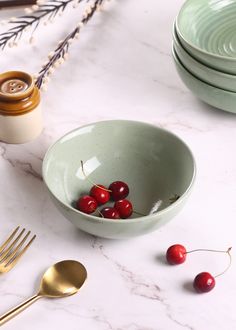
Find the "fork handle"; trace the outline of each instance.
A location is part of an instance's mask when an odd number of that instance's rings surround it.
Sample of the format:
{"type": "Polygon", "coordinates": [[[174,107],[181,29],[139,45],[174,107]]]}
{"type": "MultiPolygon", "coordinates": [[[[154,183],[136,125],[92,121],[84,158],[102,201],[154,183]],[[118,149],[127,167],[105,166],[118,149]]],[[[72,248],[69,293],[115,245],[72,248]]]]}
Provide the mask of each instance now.
{"type": "Polygon", "coordinates": [[[0,326],[1,326],[6,322],[24,310],[40,298],[43,296],[40,296],[42,295],[36,294],[19,305],[7,312],[1,316],[0,317],[0,326]]]}

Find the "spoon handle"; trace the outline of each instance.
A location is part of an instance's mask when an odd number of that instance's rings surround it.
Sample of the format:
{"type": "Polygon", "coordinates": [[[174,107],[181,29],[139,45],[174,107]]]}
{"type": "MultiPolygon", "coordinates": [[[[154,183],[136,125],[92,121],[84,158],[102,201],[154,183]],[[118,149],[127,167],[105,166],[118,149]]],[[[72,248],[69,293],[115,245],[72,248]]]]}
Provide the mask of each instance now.
{"type": "Polygon", "coordinates": [[[0,326],[1,326],[6,322],[24,310],[40,298],[42,297],[38,294],[36,294],[19,305],[7,312],[1,316],[0,317],[0,326]]]}

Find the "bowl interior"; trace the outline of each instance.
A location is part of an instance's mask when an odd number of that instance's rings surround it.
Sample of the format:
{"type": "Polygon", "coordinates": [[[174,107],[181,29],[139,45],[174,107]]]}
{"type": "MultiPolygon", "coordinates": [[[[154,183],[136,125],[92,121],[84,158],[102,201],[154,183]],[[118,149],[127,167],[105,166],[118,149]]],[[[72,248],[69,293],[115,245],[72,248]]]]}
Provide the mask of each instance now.
{"type": "Polygon", "coordinates": [[[177,23],[178,31],[185,41],[194,46],[206,52],[220,56],[232,58],[236,58],[236,19],[235,21],[236,13],[236,0],[187,0],[183,6],[177,18],[177,23]]]}
{"type": "MultiPolygon", "coordinates": [[[[72,131],[55,143],[46,154],[43,164],[43,174],[45,182],[52,194],[64,204],[68,206],[73,206],[76,200],[83,194],[88,194],[92,185],[84,176],[81,166],[81,159],[84,163],[84,169],[89,180],[107,186],[112,182],[119,180],[124,181],[130,186],[130,194],[128,198],[132,201],[135,210],[144,214],[148,214],[155,203],[162,201],[160,210],[170,205],[170,200],[175,194],[180,196],[184,194],[191,184],[194,176],[194,161],[191,153],[187,146],[178,138],[167,131],[144,123],[128,121],[108,121],[89,125],[72,131]]],[[[135,213],[132,217],[139,217],[135,213]]]]}

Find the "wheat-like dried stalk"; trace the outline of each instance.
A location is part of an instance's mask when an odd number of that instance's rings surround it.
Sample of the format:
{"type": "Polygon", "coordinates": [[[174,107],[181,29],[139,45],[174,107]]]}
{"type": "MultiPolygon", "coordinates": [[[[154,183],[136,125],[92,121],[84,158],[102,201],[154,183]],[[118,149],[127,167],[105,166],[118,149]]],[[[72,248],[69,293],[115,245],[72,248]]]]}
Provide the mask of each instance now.
{"type": "Polygon", "coordinates": [[[52,21],[57,15],[61,15],[71,2],[74,1],[74,6],[85,0],[54,0],[44,3],[43,0],[38,0],[38,4],[34,5],[30,8],[26,8],[27,15],[25,15],[18,17],[14,17],[9,20],[9,23],[14,25],[13,27],[4,32],[0,34],[0,49],[4,49],[8,45],[11,47],[16,46],[22,35],[22,34],[32,28],[32,35],[42,21],[45,23],[52,21]]]}
{"type": "Polygon", "coordinates": [[[67,35],[64,40],[60,41],[56,49],[48,55],[49,59],[47,63],[43,65],[42,69],[40,71],[38,76],[37,76],[35,84],[39,88],[43,87],[45,90],[50,78],[49,77],[59,65],[63,63],[67,59],[68,55],[68,51],[70,46],[74,39],[77,39],[79,36],[80,30],[83,26],[87,24],[88,22],[93,16],[96,11],[100,9],[101,6],[105,0],[95,0],[92,4],[88,5],[88,7],[83,15],[81,21],[77,25],[72,31],[72,32],[67,35]]]}

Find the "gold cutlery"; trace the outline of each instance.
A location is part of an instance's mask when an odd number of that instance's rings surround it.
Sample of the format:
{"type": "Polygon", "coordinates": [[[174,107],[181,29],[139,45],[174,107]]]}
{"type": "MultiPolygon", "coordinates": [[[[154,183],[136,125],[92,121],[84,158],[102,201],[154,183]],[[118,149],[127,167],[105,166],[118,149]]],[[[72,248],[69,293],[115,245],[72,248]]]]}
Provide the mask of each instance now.
{"type": "Polygon", "coordinates": [[[40,298],[44,297],[49,298],[57,298],[69,296],[77,293],[84,283],[87,277],[87,272],[84,266],[80,263],[76,261],[70,260],[66,260],[57,263],[49,268],[43,275],[38,293],[0,317],[0,326],[18,314],[40,298]]]}
{"type": "Polygon", "coordinates": [[[25,244],[31,232],[29,231],[24,235],[23,235],[25,232],[25,228],[22,229],[18,235],[15,235],[19,232],[20,226],[18,226],[2,245],[0,247],[0,273],[5,273],[9,271],[14,267],[21,257],[26,251],[33,241],[35,239],[36,235],[35,235],[31,238],[27,244],[25,244]]]}

